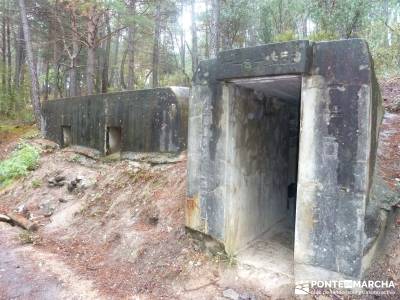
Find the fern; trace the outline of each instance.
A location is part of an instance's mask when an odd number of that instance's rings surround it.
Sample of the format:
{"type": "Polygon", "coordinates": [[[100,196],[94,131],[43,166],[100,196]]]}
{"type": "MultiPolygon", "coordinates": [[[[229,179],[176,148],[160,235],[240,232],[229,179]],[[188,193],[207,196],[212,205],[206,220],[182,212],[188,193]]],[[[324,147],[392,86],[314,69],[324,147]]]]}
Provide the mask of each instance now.
{"type": "Polygon", "coordinates": [[[27,175],[28,172],[37,168],[39,159],[39,150],[33,146],[28,144],[21,144],[11,155],[11,157],[7,159],[0,162],[0,188],[8,185],[15,179],[27,175]]]}

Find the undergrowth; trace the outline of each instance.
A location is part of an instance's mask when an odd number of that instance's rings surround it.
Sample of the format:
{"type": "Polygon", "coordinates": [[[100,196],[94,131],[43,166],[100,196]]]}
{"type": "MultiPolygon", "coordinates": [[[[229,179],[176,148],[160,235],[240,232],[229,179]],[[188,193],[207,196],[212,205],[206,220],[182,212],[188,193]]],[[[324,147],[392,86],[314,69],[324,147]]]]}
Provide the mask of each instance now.
{"type": "Polygon", "coordinates": [[[33,170],[38,166],[39,154],[39,150],[33,146],[28,144],[20,144],[17,149],[12,152],[11,157],[0,162],[0,188],[4,187],[8,185],[15,179],[26,175],[29,171],[33,170]]]}
{"type": "Polygon", "coordinates": [[[30,231],[26,230],[25,230],[21,232],[18,237],[20,242],[23,244],[31,244],[35,245],[39,244],[41,239],[40,238],[38,235],[30,231]]]}

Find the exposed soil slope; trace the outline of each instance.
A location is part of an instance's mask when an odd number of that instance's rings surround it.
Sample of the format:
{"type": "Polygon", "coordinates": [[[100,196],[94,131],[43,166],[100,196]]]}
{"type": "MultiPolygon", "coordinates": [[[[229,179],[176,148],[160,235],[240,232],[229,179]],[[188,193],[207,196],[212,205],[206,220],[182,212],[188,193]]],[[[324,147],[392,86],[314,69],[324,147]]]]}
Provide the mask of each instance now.
{"type": "MultiPolygon", "coordinates": [[[[51,150],[55,145],[40,139],[35,139],[30,142],[47,151],[42,154],[39,168],[26,177],[0,193],[1,211],[19,210],[32,220],[41,225],[38,233],[32,236],[35,246],[21,246],[20,230],[10,227],[11,232],[2,238],[5,253],[16,253],[12,261],[20,261],[28,275],[39,264],[34,253],[40,253],[57,261],[54,266],[51,259],[47,270],[55,279],[49,282],[49,290],[59,297],[73,297],[73,289],[60,289],[56,282],[62,282],[67,287],[71,285],[70,278],[79,277],[78,286],[84,286],[88,299],[108,298],[123,299],[135,296],[139,299],[212,299],[223,292],[226,288],[234,286],[237,291],[249,291],[260,299],[266,299],[266,295],[243,283],[238,284],[224,275],[223,269],[230,268],[220,261],[227,258],[218,249],[210,253],[204,251],[204,244],[194,241],[184,228],[184,202],[186,191],[186,165],[185,154],[178,163],[156,165],[127,161],[108,162],[95,160],[73,152],[55,149],[51,150]],[[68,278],[57,276],[60,264],[64,264],[71,274],[68,278]],[[30,255],[33,259],[31,264],[25,259],[30,255]],[[7,244],[11,238],[12,244],[7,244]]],[[[9,283],[0,279],[0,287],[4,288],[9,283]]],[[[24,285],[33,283],[22,278],[19,282],[24,285]]],[[[4,256],[0,260],[10,260],[4,256]]]]}

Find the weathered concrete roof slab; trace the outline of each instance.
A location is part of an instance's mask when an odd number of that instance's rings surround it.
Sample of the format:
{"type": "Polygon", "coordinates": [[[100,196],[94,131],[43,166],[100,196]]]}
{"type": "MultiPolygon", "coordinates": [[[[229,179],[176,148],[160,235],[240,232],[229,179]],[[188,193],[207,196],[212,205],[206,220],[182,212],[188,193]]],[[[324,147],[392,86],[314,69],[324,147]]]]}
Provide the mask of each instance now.
{"type": "Polygon", "coordinates": [[[217,65],[216,78],[220,80],[224,79],[235,78],[254,77],[272,75],[295,74],[307,73],[308,59],[310,52],[309,41],[303,40],[281,43],[277,43],[258,46],[254,47],[237,49],[219,52],[217,59],[217,65]]]}

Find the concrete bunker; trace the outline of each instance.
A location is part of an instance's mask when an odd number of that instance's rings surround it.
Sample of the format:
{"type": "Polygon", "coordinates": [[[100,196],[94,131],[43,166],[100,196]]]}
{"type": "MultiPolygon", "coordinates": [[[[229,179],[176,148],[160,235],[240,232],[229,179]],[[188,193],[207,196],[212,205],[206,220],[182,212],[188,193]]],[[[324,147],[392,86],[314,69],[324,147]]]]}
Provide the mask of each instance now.
{"type": "MultiPolygon", "coordinates": [[[[283,274],[288,281],[359,279],[367,268],[375,247],[371,246],[379,239],[379,233],[371,239],[366,232],[366,219],[372,217],[367,213],[377,200],[372,194],[374,183],[376,149],[382,113],[380,94],[367,44],[362,39],[312,43],[306,40],[264,45],[220,52],[216,59],[201,62],[196,74],[189,103],[188,169],[188,197],[186,203],[186,225],[213,237],[223,243],[228,253],[235,254],[247,264],[251,264],[283,274]]],[[[380,233],[385,226],[380,226],[375,232],[380,233]]]]}
{"type": "Polygon", "coordinates": [[[45,123],[45,137],[56,142],[62,146],[75,145],[96,149],[103,155],[119,152],[123,156],[129,158],[131,153],[179,153],[187,148],[187,118],[189,89],[182,87],[161,88],[103,94],[44,101],[42,107],[45,123]]]}

